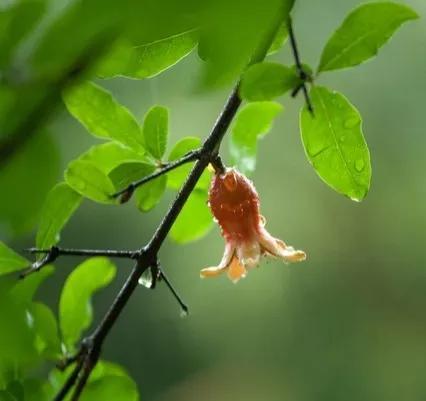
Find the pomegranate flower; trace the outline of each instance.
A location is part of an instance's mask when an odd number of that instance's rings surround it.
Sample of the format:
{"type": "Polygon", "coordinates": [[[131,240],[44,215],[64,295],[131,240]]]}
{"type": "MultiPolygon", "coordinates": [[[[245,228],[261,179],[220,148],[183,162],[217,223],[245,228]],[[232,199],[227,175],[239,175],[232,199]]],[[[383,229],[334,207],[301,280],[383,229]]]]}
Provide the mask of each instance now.
{"type": "Polygon", "coordinates": [[[258,265],[261,255],[267,255],[280,258],[285,262],[298,262],[306,259],[306,254],[302,251],[287,245],[282,241],[271,236],[265,228],[265,218],[260,214],[259,205],[259,198],[253,183],[236,170],[231,168],[220,174],[216,174],[213,178],[209,193],[209,205],[216,222],[220,225],[223,236],[226,242],[224,255],[218,267],[209,267],[201,270],[200,277],[214,277],[226,271],[230,279],[235,283],[246,276],[248,270],[258,265]]]}

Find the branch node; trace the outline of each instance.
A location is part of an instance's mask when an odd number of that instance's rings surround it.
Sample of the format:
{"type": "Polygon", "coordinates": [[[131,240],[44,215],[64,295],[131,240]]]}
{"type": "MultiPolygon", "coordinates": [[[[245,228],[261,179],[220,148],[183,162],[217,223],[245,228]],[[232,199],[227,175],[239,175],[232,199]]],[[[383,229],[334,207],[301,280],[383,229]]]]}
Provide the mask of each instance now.
{"type": "Polygon", "coordinates": [[[22,271],[19,275],[19,279],[23,279],[29,275],[36,272],[40,271],[44,267],[49,264],[53,262],[58,258],[60,254],[60,250],[57,246],[53,246],[48,250],[39,250],[31,247],[28,251],[32,253],[47,253],[44,257],[30,265],[30,267],[22,271]]]}

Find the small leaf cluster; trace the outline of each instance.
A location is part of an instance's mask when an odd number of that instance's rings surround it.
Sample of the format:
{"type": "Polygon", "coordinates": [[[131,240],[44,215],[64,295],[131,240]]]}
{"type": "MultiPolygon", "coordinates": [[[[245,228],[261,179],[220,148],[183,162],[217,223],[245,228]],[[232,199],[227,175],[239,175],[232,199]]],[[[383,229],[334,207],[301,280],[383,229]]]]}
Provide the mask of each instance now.
{"type": "MultiPolygon", "coordinates": [[[[328,40],[322,52],[319,64],[314,75],[308,66],[303,66],[307,84],[311,84],[310,96],[313,107],[313,113],[305,105],[300,114],[300,128],[302,141],[308,160],[324,182],[338,192],[356,201],[361,201],[367,194],[370,186],[371,176],[370,153],[362,131],[362,117],[355,107],[344,95],[323,86],[317,85],[317,81],[324,72],[352,67],[361,64],[376,55],[380,47],[385,44],[401,24],[418,17],[416,13],[404,5],[388,2],[364,4],[351,11],[342,24],[328,40]]],[[[231,153],[240,170],[250,173],[254,170],[257,139],[263,137],[280,106],[271,100],[290,91],[297,91],[304,81],[294,66],[287,66],[277,63],[265,61],[251,66],[244,75],[240,87],[240,96],[249,102],[240,112],[235,123],[231,139],[231,153]]]]}

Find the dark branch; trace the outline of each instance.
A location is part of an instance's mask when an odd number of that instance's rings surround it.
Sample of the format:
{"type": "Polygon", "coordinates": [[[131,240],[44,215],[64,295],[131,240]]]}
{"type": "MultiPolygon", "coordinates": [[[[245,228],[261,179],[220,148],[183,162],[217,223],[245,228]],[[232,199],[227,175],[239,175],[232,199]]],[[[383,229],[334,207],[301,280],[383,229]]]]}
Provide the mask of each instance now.
{"type": "Polygon", "coordinates": [[[309,111],[313,114],[314,112],[311,100],[307,89],[306,82],[311,79],[304,69],[301,61],[296,40],[293,28],[292,20],[289,16],[288,23],[288,28],[290,43],[292,50],[298,74],[302,82],[292,93],[292,97],[294,97],[298,94],[300,90],[302,90],[305,98],[305,101],[309,111]]]}
{"type": "Polygon", "coordinates": [[[187,163],[192,162],[200,158],[201,153],[201,149],[189,152],[181,158],[175,161],[170,162],[162,166],[160,169],[149,175],[144,177],[137,181],[131,183],[125,188],[113,194],[112,197],[115,198],[120,197],[120,203],[124,203],[128,201],[131,197],[133,193],[138,187],[143,185],[162,175],[179,167],[187,163]]]}
{"type": "Polygon", "coordinates": [[[39,271],[47,265],[54,262],[59,257],[63,255],[82,256],[102,256],[120,258],[136,259],[139,255],[139,251],[113,250],[101,250],[79,249],[75,249],[61,248],[54,246],[49,249],[30,248],[25,250],[28,252],[34,254],[45,254],[45,256],[39,260],[35,262],[28,268],[20,273],[19,277],[24,278],[31,274],[39,271]]]}
{"type": "MultiPolygon", "coordinates": [[[[241,100],[238,94],[238,83],[227,100],[222,112],[214,125],[212,130],[196,155],[190,154],[183,160],[179,165],[187,162],[197,160],[181,189],[147,245],[139,250],[136,259],[136,264],[100,323],[86,342],[83,342],[82,347],[89,341],[91,345],[82,349],[84,362],[80,366],[78,379],[71,401],[77,401],[99,357],[102,344],[137,286],[141,276],[147,269],[157,265],[157,254],[172,226],[208,164],[212,163],[216,169],[222,170],[224,167],[218,155],[222,140],[238,109],[241,104],[241,100]]],[[[263,60],[283,18],[277,18],[276,24],[268,34],[251,61],[252,64],[263,60]]],[[[168,286],[185,312],[187,308],[178,295],[161,269],[159,268],[161,278],[168,286]]],[[[131,195],[136,185],[141,185],[146,182],[147,176],[138,183],[134,183],[116,196],[131,195]]],[[[171,164],[158,171],[156,176],[148,179],[152,179],[179,166],[175,164],[171,164]]],[[[63,398],[56,398],[55,401],[60,401],[64,399],[72,386],[61,392],[63,398]]]]}
{"type": "MultiPolygon", "coordinates": [[[[109,34],[105,34],[88,45],[70,68],[65,71],[63,75],[50,82],[45,82],[45,93],[37,104],[20,121],[18,125],[9,132],[0,132],[2,139],[0,141],[0,165],[5,165],[8,160],[16,153],[16,151],[26,144],[49,119],[56,111],[61,99],[61,94],[64,89],[78,81],[88,71],[92,68],[105,53],[114,39],[116,35],[109,34]]],[[[37,86],[41,83],[37,82],[30,82],[21,85],[37,86]]]]}
{"type": "Polygon", "coordinates": [[[173,285],[171,283],[168,278],[165,274],[159,263],[157,263],[157,267],[159,275],[158,276],[159,280],[161,280],[165,283],[172,294],[179,304],[182,309],[182,314],[187,315],[189,310],[188,307],[177,292],[173,285]]]}

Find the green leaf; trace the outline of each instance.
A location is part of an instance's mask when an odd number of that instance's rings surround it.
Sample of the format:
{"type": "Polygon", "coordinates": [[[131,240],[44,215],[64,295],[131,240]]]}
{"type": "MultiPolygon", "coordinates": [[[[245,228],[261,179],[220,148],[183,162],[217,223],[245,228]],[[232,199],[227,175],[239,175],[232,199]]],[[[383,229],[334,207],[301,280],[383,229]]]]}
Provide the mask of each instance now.
{"type": "Polygon", "coordinates": [[[110,197],[115,191],[114,186],[108,176],[103,173],[100,169],[96,167],[93,163],[81,160],[75,160],[70,163],[65,173],[65,180],[68,185],[77,192],[85,197],[97,202],[106,204],[115,203],[115,200],[110,197]]]}
{"type": "Polygon", "coordinates": [[[283,22],[280,26],[278,32],[277,32],[273,41],[268,51],[268,55],[271,55],[279,51],[283,46],[286,42],[288,38],[288,30],[287,23],[283,22]]]}
{"type": "Polygon", "coordinates": [[[342,95],[323,87],[316,87],[311,90],[311,97],[315,113],[314,117],[305,106],[301,113],[301,134],[307,157],[320,177],[332,188],[356,201],[361,201],[366,195],[369,189],[371,176],[371,171],[369,151],[361,129],[361,116],[352,104],[342,95]]]}
{"type": "Polygon", "coordinates": [[[244,99],[250,101],[270,100],[278,96],[282,95],[286,92],[298,86],[301,82],[294,68],[285,66],[278,63],[266,62],[253,65],[244,73],[239,90],[240,96],[244,99]]]}
{"type": "Polygon", "coordinates": [[[264,102],[255,102],[245,105],[237,114],[232,131],[230,146],[231,155],[239,170],[245,174],[249,174],[254,171],[256,163],[257,141],[260,139],[271,129],[274,118],[284,109],[278,102],[264,102]]]}
{"type": "Polygon", "coordinates": [[[5,390],[0,390],[0,401],[18,401],[18,399],[13,395],[5,390]]]}
{"type": "MultiPolygon", "coordinates": [[[[167,161],[174,161],[184,156],[189,152],[198,148],[201,146],[201,140],[197,137],[185,137],[177,142],[171,151],[167,161]]],[[[192,168],[193,163],[187,163],[171,171],[167,174],[168,178],[167,185],[169,188],[177,190],[181,188],[192,168]]],[[[204,189],[209,187],[211,174],[206,169],[197,184],[196,188],[204,189]]]]}
{"type": "Polygon", "coordinates": [[[61,351],[57,323],[53,312],[45,305],[41,303],[32,303],[29,310],[31,317],[30,321],[36,336],[36,347],[39,353],[48,358],[55,359],[59,357],[61,351]]]}
{"type": "Polygon", "coordinates": [[[8,235],[19,235],[32,230],[37,221],[47,194],[58,178],[59,172],[59,158],[57,148],[51,136],[43,132],[38,132],[29,139],[0,169],[0,186],[1,190],[0,217],[1,226],[8,235]]]}
{"type": "Polygon", "coordinates": [[[36,293],[45,280],[53,274],[54,270],[53,264],[43,267],[43,269],[36,274],[32,274],[23,280],[16,280],[15,284],[11,290],[11,294],[15,300],[18,300],[22,303],[28,305],[31,303],[36,293]]]}
{"type": "Polygon", "coordinates": [[[67,184],[63,182],[56,185],[49,193],[43,207],[36,239],[36,244],[38,248],[47,249],[59,242],[59,235],[62,229],[79,206],[82,199],[81,195],[76,192],[67,184]]]}
{"type": "Polygon", "coordinates": [[[96,257],[87,260],[78,266],[70,275],[66,281],[60,297],[59,310],[60,327],[65,344],[70,348],[79,340],[82,333],[91,324],[93,312],[92,313],[91,298],[93,293],[109,284],[115,276],[116,269],[114,264],[104,257],[96,257]]]}
{"type": "Polygon", "coordinates": [[[167,175],[163,175],[138,188],[135,192],[136,203],[139,210],[143,212],[147,212],[156,206],[161,199],[165,191],[167,184],[167,175]]]}
{"type": "Polygon", "coordinates": [[[0,243],[0,275],[20,270],[25,268],[29,266],[30,262],[26,259],[16,253],[11,249],[5,245],[1,240],[0,243]]]}
{"type": "Polygon", "coordinates": [[[155,170],[154,166],[144,163],[138,163],[134,162],[132,163],[124,163],[118,166],[110,172],[109,177],[117,191],[122,189],[126,187],[131,183],[140,179],[150,174],[155,170]]]}
{"type": "Polygon", "coordinates": [[[168,109],[161,106],[154,106],[145,115],[143,127],[143,134],[147,150],[158,160],[160,161],[165,152],[167,144],[168,132],[168,109]]]}
{"type": "Polygon", "coordinates": [[[70,113],[92,134],[97,137],[113,139],[125,145],[138,152],[143,154],[145,151],[143,138],[139,124],[129,110],[117,102],[109,92],[103,88],[91,82],[87,82],[74,86],[64,93],[64,101],[70,113]]]}
{"type": "Polygon", "coordinates": [[[189,54],[197,44],[197,33],[194,31],[187,31],[173,36],[140,46],[132,46],[132,44],[122,40],[116,43],[111,52],[101,63],[97,72],[98,76],[104,78],[120,76],[139,79],[154,77],[174,65],[189,54]]]}
{"type": "Polygon", "coordinates": [[[379,48],[386,43],[399,26],[403,24],[404,22],[418,18],[417,14],[407,6],[390,2],[381,2],[377,3],[370,3],[362,5],[353,10],[346,18],[342,24],[331,37],[327,43],[322,53],[318,71],[324,71],[345,68],[357,65],[371,58],[377,54],[379,48]]]}
{"type": "Polygon", "coordinates": [[[182,244],[199,239],[208,233],[212,226],[213,220],[209,209],[207,205],[207,192],[204,190],[195,190],[190,196],[189,198],[175,222],[170,232],[172,240],[182,244]]]}
{"type": "Polygon", "coordinates": [[[114,169],[121,164],[125,163],[136,162],[150,163],[152,161],[145,155],[139,154],[117,142],[109,142],[91,147],[88,151],[82,154],[79,158],[79,160],[87,161],[92,163],[105,174],[107,175],[114,169]]]}
{"type": "Polygon", "coordinates": [[[111,376],[105,376],[98,380],[90,382],[87,386],[81,397],[81,401],[98,401],[107,400],[134,401],[138,401],[139,399],[138,391],[135,383],[129,376],[117,376],[113,375],[111,376]]]}

